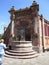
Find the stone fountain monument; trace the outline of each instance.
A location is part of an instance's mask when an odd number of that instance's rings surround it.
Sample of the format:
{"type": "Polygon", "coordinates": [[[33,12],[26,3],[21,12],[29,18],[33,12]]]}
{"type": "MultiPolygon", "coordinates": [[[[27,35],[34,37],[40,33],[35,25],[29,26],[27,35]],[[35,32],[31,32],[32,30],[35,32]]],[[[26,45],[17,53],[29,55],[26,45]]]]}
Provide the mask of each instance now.
{"type": "MultiPolygon", "coordinates": [[[[33,38],[33,36],[35,32],[34,28],[35,29],[37,30],[37,27],[35,25],[36,21],[34,20],[36,16],[37,17],[38,10],[38,6],[36,2],[34,1],[32,6],[29,8],[23,9],[25,10],[21,9],[23,10],[18,10],[18,11],[14,9],[14,6],[12,6],[11,10],[9,12],[11,16],[10,17],[10,22],[11,20],[10,26],[9,30],[10,28],[10,35],[9,39],[11,42],[7,45],[11,46],[11,49],[7,50],[9,51],[5,53],[12,56],[10,57],[20,58],[18,59],[23,59],[32,58],[37,56],[35,51],[34,51],[32,47],[33,47],[32,43],[33,45],[33,41],[35,41],[33,38]],[[34,10],[34,8],[35,9],[35,13],[34,10]],[[33,10],[33,14],[32,12],[33,10]],[[36,7],[37,8],[35,8],[35,7],[36,7]]],[[[37,35],[36,37],[38,37],[37,35]]],[[[36,42],[36,44],[37,44],[37,43],[36,42]]]]}

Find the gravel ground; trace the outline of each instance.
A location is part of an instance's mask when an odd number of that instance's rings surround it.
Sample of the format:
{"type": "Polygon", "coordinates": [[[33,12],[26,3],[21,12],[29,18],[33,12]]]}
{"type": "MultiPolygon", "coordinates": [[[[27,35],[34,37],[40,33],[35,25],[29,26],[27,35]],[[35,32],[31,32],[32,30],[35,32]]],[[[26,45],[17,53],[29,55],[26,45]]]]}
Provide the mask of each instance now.
{"type": "Polygon", "coordinates": [[[17,59],[4,57],[3,61],[3,65],[49,65],[49,52],[47,52],[39,54],[39,56],[35,58],[29,59],[17,59]]]}

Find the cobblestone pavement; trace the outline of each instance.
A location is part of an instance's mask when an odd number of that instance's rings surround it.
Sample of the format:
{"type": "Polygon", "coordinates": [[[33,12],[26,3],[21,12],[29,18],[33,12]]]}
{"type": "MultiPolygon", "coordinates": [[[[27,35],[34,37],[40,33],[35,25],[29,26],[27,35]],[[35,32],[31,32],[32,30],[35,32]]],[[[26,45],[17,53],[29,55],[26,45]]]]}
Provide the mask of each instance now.
{"type": "Polygon", "coordinates": [[[4,57],[3,61],[3,65],[49,65],[49,52],[44,52],[46,53],[41,53],[38,57],[30,59],[17,59],[4,57]]]}

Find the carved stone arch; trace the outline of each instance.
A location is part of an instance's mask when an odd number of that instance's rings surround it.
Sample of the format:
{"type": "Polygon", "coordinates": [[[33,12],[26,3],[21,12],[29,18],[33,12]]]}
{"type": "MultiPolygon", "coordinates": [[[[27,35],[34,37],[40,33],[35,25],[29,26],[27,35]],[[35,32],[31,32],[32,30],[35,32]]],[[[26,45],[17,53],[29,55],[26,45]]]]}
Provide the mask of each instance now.
{"type": "Polygon", "coordinates": [[[32,21],[29,19],[25,20],[27,19],[21,19],[20,21],[20,25],[24,25],[27,26],[32,24],[32,21]]]}
{"type": "Polygon", "coordinates": [[[25,29],[24,33],[25,31],[25,39],[26,41],[30,41],[31,39],[31,24],[29,20],[21,20],[20,23],[21,27],[20,28],[21,32],[24,27],[25,29]]]}

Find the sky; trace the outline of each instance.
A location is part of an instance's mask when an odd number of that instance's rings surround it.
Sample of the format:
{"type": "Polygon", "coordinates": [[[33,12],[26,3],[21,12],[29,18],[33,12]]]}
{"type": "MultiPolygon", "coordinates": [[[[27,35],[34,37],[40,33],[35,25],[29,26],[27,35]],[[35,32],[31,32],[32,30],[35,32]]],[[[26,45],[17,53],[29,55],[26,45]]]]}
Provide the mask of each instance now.
{"type": "MultiPolygon", "coordinates": [[[[22,8],[30,7],[32,5],[33,1],[34,0],[0,0],[0,34],[3,34],[4,30],[4,26],[8,26],[8,25],[10,22],[10,15],[8,11],[9,11],[12,6],[14,6],[16,10],[20,9],[20,8],[24,9],[22,8]]],[[[39,14],[41,15],[42,14],[43,15],[45,19],[49,20],[49,0],[36,0],[36,1],[39,5],[39,14]]]]}

